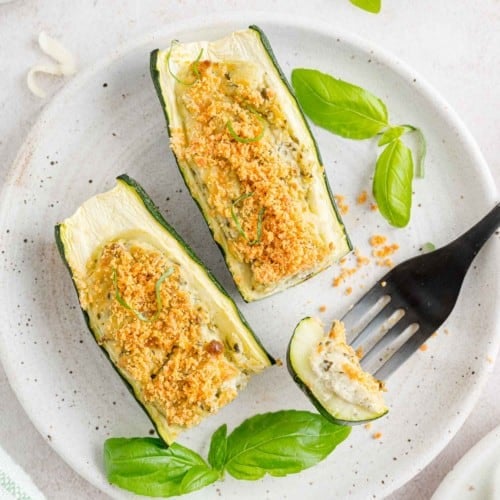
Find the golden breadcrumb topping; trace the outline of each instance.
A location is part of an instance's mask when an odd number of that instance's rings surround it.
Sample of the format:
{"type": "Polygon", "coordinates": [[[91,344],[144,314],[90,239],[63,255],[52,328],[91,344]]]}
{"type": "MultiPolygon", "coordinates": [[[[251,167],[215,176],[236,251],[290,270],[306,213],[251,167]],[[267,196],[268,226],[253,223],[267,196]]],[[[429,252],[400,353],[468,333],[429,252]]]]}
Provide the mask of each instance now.
{"type": "Polygon", "coordinates": [[[314,268],[333,251],[333,243],[324,241],[320,236],[308,200],[313,164],[296,138],[291,134],[285,117],[273,90],[266,84],[264,75],[260,75],[249,62],[228,63],[201,61],[197,64],[198,79],[191,85],[176,84],[177,101],[183,117],[184,128],[171,130],[171,145],[179,161],[189,164],[208,204],[211,218],[217,221],[227,240],[229,252],[251,268],[255,287],[271,285],[287,278],[314,268]]]}
{"type": "Polygon", "coordinates": [[[232,400],[247,378],[234,362],[226,347],[219,337],[208,312],[194,292],[189,291],[178,265],[152,246],[132,241],[119,240],[105,245],[100,254],[89,263],[89,281],[83,293],[82,304],[86,310],[91,310],[96,319],[100,333],[99,342],[107,349],[116,365],[140,391],[145,402],[154,406],[166,418],[168,425],[191,426],[196,424],[208,413],[213,413],[232,400]]]}

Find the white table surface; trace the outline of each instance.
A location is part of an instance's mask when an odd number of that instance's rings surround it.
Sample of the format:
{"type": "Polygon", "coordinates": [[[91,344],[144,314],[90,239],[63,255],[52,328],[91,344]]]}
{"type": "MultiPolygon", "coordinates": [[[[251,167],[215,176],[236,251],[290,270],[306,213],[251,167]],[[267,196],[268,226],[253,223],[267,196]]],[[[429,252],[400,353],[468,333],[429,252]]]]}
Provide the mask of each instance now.
{"type": "MultiPolygon", "coordinates": [[[[36,44],[38,33],[43,30],[58,38],[78,56],[79,68],[85,68],[120,44],[175,21],[214,12],[231,12],[252,9],[261,11],[286,12],[330,21],[333,28],[352,31],[391,52],[410,65],[438,90],[458,113],[475,138],[492,171],[498,191],[500,179],[500,0],[383,0],[383,11],[377,15],[369,14],[351,5],[348,0],[255,0],[251,1],[224,0],[82,0],[78,1],[48,0],[16,0],[0,6],[0,181],[1,184],[25,136],[41,110],[50,99],[42,100],[30,94],[24,82],[28,68],[43,58],[36,44]]],[[[106,497],[78,475],[64,463],[32,425],[9,386],[5,373],[0,369],[0,445],[24,468],[49,499],[100,499],[106,497]]],[[[408,483],[389,497],[393,500],[430,498],[440,482],[464,453],[500,422],[500,363],[496,361],[492,374],[473,411],[457,434],[437,458],[408,483]]],[[[64,84],[63,80],[48,78],[42,82],[52,96],[64,84]]]]}

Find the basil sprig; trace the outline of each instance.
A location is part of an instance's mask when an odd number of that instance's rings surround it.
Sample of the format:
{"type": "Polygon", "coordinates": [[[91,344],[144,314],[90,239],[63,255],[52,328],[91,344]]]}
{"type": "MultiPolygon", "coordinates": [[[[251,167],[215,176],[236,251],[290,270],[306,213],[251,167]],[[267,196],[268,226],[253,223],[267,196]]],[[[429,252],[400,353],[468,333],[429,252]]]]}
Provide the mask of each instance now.
{"type": "Polygon", "coordinates": [[[350,0],[350,2],[360,8],[372,13],[379,13],[381,9],[381,0],[350,0]]]}
{"type": "Polygon", "coordinates": [[[225,471],[237,479],[256,480],[267,474],[279,476],[296,473],[312,466],[324,459],[349,435],[351,428],[332,423],[318,414],[305,411],[285,410],[272,413],[259,414],[249,418],[227,435],[227,426],[223,425],[212,434],[207,464],[198,454],[179,444],[175,443],[168,447],[158,438],[112,438],[105,441],[104,448],[104,463],[108,480],[115,485],[141,495],[170,497],[191,492],[213,483],[222,477],[225,471]]]}
{"type": "Polygon", "coordinates": [[[381,213],[395,227],[405,227],[410,220],[412,196],[412,183],[414,175],[414,166],[412,150],[403,143],[402,138],[405,134],[416,133],[421,146],[417,162],[416,177],[423,177],[424,171],[423,164],[426,150],[425,139],[420,129],[411,125],[391,125],[386,106],[381,99],[362,88],[313,69],[297,68],[292,71],[291,80],[298,101],[306,115],[316,124],[340,136],[351,139],[366,139],[379,136],[378,147],[384,147],[376,163],[372,189],[381,213]]]}

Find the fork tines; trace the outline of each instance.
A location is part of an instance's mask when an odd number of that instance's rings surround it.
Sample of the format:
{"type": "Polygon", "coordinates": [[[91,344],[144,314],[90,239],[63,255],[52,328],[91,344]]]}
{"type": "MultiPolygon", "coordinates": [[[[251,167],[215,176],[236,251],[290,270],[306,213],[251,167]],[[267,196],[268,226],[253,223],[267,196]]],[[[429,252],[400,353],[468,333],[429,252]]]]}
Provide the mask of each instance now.
{"type": "Polygon", "coordinates": [[[425,340],[433,332],[426,332],[403,300],[395,292],[390,282],[383,279],[368,291],[347,313],[342,319],[346,329],[348,341],[361,357],[361,367],[381,380],[385,379],[409,357],[425,340]]]}

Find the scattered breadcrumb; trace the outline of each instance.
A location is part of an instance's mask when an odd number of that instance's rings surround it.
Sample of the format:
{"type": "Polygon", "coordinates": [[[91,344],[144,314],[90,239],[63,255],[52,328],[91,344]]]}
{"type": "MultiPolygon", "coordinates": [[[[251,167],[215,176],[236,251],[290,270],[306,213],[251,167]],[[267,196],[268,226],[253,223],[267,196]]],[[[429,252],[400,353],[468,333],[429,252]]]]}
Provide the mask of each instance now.
{"type": "Polygon", "coordinates": [[[378,260],[376,261],[376,265],[380,267],[388,267],[390,268],[394,266],[394,264],[393,260],[389,258],[384,258],[386,259],[378,260]]]}
{"type": "Polygon", "coordinates": [[[275,361],[276,365],[281,367],[282,365],[283,367],[283,361],[279,358],[278,357],[275,361]]]}
{"type": "Polygon", "coordinates": [[[352,275],[356,272],[356,268],[344,268],[343,270],[342,268],[340,274],[335,277],[333,281],[333,286],[336,287],[340,286],[346,279],[348,277],[352,275]]]}
{"type": "Polygon", "coordinates": [[[363,204],[367,201],[368,197],[366,190],[364,190],[358,195],[357,200],[356,200],[358,204],[363,204]]]}
{"type": "Polygon", "coordinates": [[[377,432],[375,433],[374,433],[372,437],[374,438],[372,439],[380,439],[382,437],[382,433],[381,432],[377,432]]]}
{"type": "Polygon", "coordinates": [[[351,295],[353,290],[351,286],[350,286],[348,287],[347,287],[345,291],[345,295],[351,295]]]}
{"type": "Polygon", "coordinates": [[[371,203],[370,206],[370,210],[373,211],[377,211],[378,209],[378,208],[377,204],[373,203],[371,203]]]}
{"type": "Polygon", "coordinates": [[[354,254],[356,258],[356,261],[357,267],[360,267],[364,265],[368,265],[370,261],[371,260],[367,257],[361,254],[358,248],[357,247],[354,251],[354,254]]]}
{"type": "Polygon", "coordinates": [[[422,344],[419,348],[419,350],[423,352],[427,351],[428,347],[427,344],[423,343],[425,344],[422,344]]]}
{"type": "Polygon", "coordinates": [[[368,423],[364,424],[364,428],[368,430],[372,427],[372,425],[369,421],[368,423]]]}
{"type": "Polygon", "coordinates": [[[356,355],[360,360],[363,356],[363,350],[362,346],[360,346],[356,349],[355,353],[356,351],[356,355]]]}
{"type": "Polygon", "coordinates": [[[392,244],[385,245],[380,248],[379,248],[372,250],[372,255],[375,257],[380,257],[378,258],[386,257],[393,254],[399,249],[399,245],[396,243],[392,244]]]}
{"type": "Polygon", "coordinates": [[[370,236],[369,242],[372,247],[377,247],[382,245],[387,241],[387,237],[382,235],[377,234],[370,236]]]}
{"type": "Polygon", "coordinates": [[[325,312],[327,308],[326,305],[322,305],[319,307],[319,311],[321,312],[325,312]]]}
{"type": "Polygon", "coordinates": [[[373,247],[372,252],[372,256],[376,258],[376,265],[382,267],[393,267],[394,263],[389,257],[395,253],[400,248],[398,243],[387,243],[387,236],[376,234],[371,236],[369,240],[369,244],[373,247]]]}
{"type": "Polygon", "coordinates": [[[339,210],[342,215],[344,215],[348,213],[349,209],[349,205],[347,204],[345,200],[345,196],[337,194],[334,197],[339,210]]]}

